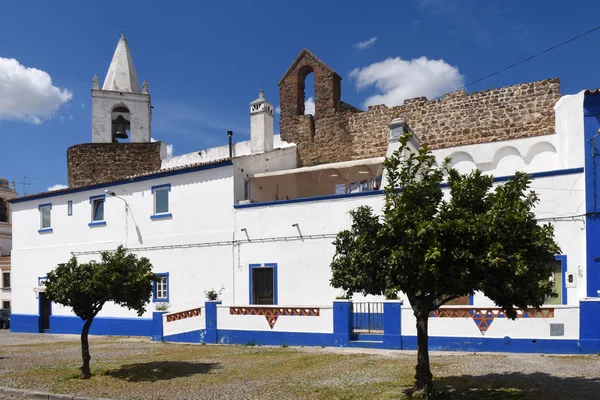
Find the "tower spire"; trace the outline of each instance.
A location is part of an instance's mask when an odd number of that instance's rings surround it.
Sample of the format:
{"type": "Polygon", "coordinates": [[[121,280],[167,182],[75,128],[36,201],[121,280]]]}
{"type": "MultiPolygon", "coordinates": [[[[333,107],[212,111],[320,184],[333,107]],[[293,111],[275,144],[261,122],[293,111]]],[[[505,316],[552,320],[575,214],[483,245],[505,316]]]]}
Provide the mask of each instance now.
{"type": "Polygon", "coordinates": [[[105,90],[134,93],[141,93],[141,91],[128,44],[124,34],[124,28],[121,37],[118,43],[110,65],[102,89],[105,90]]]}

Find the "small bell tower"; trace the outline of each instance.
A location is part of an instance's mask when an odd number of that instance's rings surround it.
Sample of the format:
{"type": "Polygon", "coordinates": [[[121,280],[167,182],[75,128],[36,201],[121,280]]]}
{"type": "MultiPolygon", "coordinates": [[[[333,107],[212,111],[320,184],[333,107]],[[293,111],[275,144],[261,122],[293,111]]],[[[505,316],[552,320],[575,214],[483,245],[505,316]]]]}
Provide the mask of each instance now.
{"type": "Polygon", "coordinates": [[[140,87],[128,44],[124,34],[122,34],[110,65],[102,88],[100,88],[98,77],[94,75],[92,87],[92,143],[110,143],[124,141],[143,143],[151,141],[151,118],[152,112],[151,99],[146,80],[140,89],[140,87]]]}

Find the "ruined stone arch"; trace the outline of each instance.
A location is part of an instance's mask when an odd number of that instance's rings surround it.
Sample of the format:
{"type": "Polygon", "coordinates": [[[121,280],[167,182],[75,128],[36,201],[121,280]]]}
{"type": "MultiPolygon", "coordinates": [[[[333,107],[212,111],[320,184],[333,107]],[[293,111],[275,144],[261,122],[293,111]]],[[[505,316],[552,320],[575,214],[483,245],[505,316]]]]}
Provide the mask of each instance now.
{"type": "MultiPolygon", "coordinates": [[[[305,115],[305,106],[306,96],[305,92],[306,86],[306,80],[308,76],[312,73],[314,74],[314,70],[312,66],[308,64],[301,67],[298,71],[298,102],[297,115],[305,115]]],[[[315,90],[314,88],[316,98],[316,79],[314,82],[315,90]]],[[[315,113],[316,115],[316,108],[315,113]]]]}

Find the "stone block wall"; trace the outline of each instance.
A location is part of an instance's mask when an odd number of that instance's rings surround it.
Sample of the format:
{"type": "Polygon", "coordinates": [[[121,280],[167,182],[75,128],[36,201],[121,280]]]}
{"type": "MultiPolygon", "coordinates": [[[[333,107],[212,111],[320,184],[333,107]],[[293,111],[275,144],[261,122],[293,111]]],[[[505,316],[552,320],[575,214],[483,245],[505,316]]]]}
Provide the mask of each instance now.
{"type": "Polygon", "coordinates": [[[549,134],[554,133],[554,106],[560,97],[560,83],[558,78],[516,85],[468,94],[463,90],[449,93],[439,100],[428,100],[424,97],[406,100],[403,105],[392,107],[382,105],[369,107],[368,111],[361,111],[341,101],[341,78],[329,67],[307,50],[303,50],[280,81],[280,132],[283,140],[297,144],[299,167],[382,156],[386,154],[390,122],[397,117],[403,118],[422,143],[432,148],[442,148],[549,134]],[[315,116],[303,115],[304,87],[306,71],[315,73],[315,116]]]}
{"type": "Polygon", "coordinates": [[[161,168],[161,142],[153,142],[151,143],[91,143],[72,146],[67,151],[68,183],[70,187],[86,186],[109,181],[121,179],[129,176],[156,171],[161,168]]]}

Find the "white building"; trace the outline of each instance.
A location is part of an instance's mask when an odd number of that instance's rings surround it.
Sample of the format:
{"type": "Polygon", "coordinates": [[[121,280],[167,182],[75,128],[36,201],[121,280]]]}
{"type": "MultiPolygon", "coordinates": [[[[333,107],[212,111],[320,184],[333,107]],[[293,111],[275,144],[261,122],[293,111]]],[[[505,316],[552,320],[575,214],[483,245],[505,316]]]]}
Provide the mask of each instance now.
{"type": "MultiPolygon", "coordinates": [[[[269,343],[345,345],[335,338],[340,322],[332,302],[340,292],[329,285],[334,236],[350,225],[349,211],[363,204],[382,209],[382,157],[318,165],[297,168],[297,147],[274,134],[274,108],[261,94],[250,106],[251,140],[163,160],[160,170],[73,188],[20,197],[13,200],[13,298],[12,330],[22,332],[79,333],[82,323],[69,309],[47,302],[42,284],[46,273],[75,254],[84,262],[98,257],[98,253],[122,245],[150,259],[156,273],[164,277],[155,287],[152,303],[168,302],[173,312],[160,317],[160,335],[173,340],[202,341],[209,337],[224,343],[247,343],[253,340],[269,343]],[[222,288],[222,305],[205,305],[204,291],[222,288]],[[211,314],[215,327],[198,317],[211,314]]],[[[529,173],[541,201],[535,211],[540,221],[554,223],[562,254],[557,254],[555,280],[558,297],[533,319],[528,313],[514,322],[499,317],[494,305],[482,293],[457,302],[430,322],[431,343],[434,348],[469,348],[477,337],[478,349],[497,350],[500,342],[516,344],[506,351],[580,352],[582,340],[593,340],[585,352],[600,346],[600,337],[593,339],[599,323],[582,314],[581,299],[599,296],[600,276],[596,253],[600,253],[596,205],[595,156],[590,144],[600,125],[588,110],[600,109],[600,96],[594,91],[561,98],[555,107],[556,133],[539,136],[434,150],[436,158],[451,157],[459,172],[479,168],[501,184],[519,170],[529,173]],[[469,307],[489,320],[484,326],[473,318],[457,314],[469,307]]],[[[108,303],[93,323],[91,333],[156,336],[152,305],[143,317],[108,303]]],[[[119,91],[121,96],[141,96],[129,49],[120,42],[101,92],[95,82],[94,99],[119,91]],[[127,69],[113,66],[119,54],[127,61],[127,69]]],[[[406,301],[398,311],[398,344],[390,344],[380,337],[382,347],[413,348],[416,331],[411,309],[406,301]]],[[[110,101],[93,108],[93,141],[112,141],[119,128],[96,122],[115,112],[110,101]]],[[[398,146],[397,137],[406,128],[401,120],[391,121],[388,154],[398,146]]],[[[131,124],[131,141],[148,141],[150,126],[131,124]]],[[[141,114],[144,121],[150,122],[144,106],[127,116],[129,122],[141,114]]],[[[600,303],[587,299],[595,311],[600,303]]],[[[149,97],[141,103],[150,105],[149,97]]]]}
{"type": "Polygon", "coordinates": [[[11,264],[12,232],[11,207],[9,200],[16,197],[17,194],[14,181],[11,187],[6,179],[0,177],[0,309],[10,309],[12,296],[11,289],[11,264]]]}

